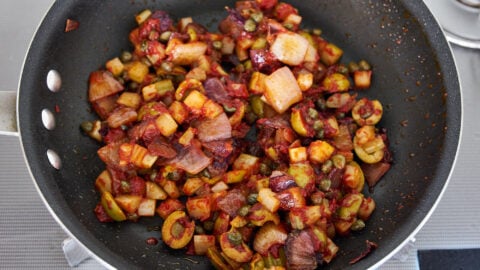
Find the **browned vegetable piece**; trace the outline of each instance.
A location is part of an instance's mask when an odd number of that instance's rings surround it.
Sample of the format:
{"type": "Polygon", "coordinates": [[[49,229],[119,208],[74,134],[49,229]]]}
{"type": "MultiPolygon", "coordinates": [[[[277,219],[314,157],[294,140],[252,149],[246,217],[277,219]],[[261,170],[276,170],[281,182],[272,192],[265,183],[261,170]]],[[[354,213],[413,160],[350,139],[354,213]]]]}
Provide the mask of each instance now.
{"type": "Polygon", "coordinates": [[[79,25],[79,22],[75,20],[71,19],[67,19],[66,22],[65,30],[63,31],[68,32],[78,29],[79,25]]]}

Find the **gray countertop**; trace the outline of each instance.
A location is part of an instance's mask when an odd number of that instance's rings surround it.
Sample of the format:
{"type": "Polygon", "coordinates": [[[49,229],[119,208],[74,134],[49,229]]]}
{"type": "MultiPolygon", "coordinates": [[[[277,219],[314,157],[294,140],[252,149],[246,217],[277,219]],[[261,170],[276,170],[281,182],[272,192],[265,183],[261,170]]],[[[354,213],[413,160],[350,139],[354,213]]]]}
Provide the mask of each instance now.
{"type": "MultiPolygon", "coordinates": [[[[480,217],[478,209],[480,202],[480,178],[480,122],[477,118],[480,114],[480,106],[476,103],[480,102],[480,51],[453,46],[453,50],[461,80],[464,110],[463,127],[459,155],[449,185],[437,208],[427,223],[415,237],[416,241],[406,251],[406,256],[402,260],[392,259],[383,265],[380,269],[418,269],[415,252],[417,249],[480,248],[480,217]]],[[[0,136],[0,209],[0,268],[15,269],[33,268],[38,269],[69,269],[62,251],[62,242],[67,236],[57,224],[45,207],[34,187],[21,152],[21,147],[17,137],[0,136]]],[[[16,90],[22,64],[30,41],[38,24],[53,1],[49,0],[2,0],[0,14],[0,37],[1,43],[0,60],[0,90],[16,90]]],[[[96,261],[90,259],[77,268],[81,269],[103,269],[96,261]]]]}

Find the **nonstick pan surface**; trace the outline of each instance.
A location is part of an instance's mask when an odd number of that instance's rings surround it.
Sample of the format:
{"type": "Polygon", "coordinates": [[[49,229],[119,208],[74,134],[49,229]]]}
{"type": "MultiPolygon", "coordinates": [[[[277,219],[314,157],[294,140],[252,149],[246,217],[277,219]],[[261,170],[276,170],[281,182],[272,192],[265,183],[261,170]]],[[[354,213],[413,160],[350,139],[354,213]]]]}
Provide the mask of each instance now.
{"type": "MultiPolygon", "coordinates": [[[[137,223],[101,224],[92,212],[99,199],[93,184],[95,178],[105,167],[96,154],[99,145],[81,133],[79,126],[82,121],[96,119],[87,99],[88,79],[90,72],[99,68],[108,60],[131,48],[128,39],[128,32],[135,27],[134,15],[146,8],[166,10],[176,19],[188,16],[215,31],[220,19],[226,16],[225,6],[234,6],[234,1],[192,1],[188,0],[144,1],[67,1],[57,1],[45,17],[37,32],[25,61],[17,104],[19,130],[23,148],[30,171],[46,204],[59,223],[104,263],[120,269],[146,268],[151,269],[208,269],[212,267],[205,258],[186,256],[183,251],[171,251],[163,243],[151,247],[144,242],[148,237],[159,237],[160,218],[144,218],[137,223]],[[48,72],[53,69],[59,71],[62,81],[60,92],[49,91],[45,82],[48,72]],[[48,131],[41,122],[41,111],[46,108],[54,112],[56,127],[48,131]],[[49,149],[58,153],[62,166],[57,170],[51,166],[46,154],[49,149]],[[64,33],[66,19],[74,19],[80,23],[78,30],[64,33]]],[[[394,160],[392,168],[371,193],[377,203],[377,208],[364,231],[336,240],[341,250],[336,258],[324,269],[365,269],[379,264],[388,258],[423,225],[435,206],[446,185],[455,160],[461,129],[461,94],[456,70],[450,49],[437,23],[422,1],[291,1],[303,17],[304,27],[322,29],[325,37],[345,50],[342,63],[366,58],[374,68],[373,87],[363,94],[380,100],[384,106],[384,117],[379,125],[387,129],[394,160]],[[365,249],[365,240],[375,241],[380,247],[369,256],[351,267],[348,262],[365,249]]]]}

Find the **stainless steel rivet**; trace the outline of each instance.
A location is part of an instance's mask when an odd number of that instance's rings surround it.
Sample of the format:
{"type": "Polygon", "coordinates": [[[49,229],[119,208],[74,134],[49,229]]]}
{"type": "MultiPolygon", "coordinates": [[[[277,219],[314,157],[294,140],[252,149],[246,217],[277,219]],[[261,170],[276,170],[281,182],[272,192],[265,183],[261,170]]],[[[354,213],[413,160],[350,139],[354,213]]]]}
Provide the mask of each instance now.
{"type": "Polygon", "coordinates": [[[55,118],[52,112],[48,109],[43,109],[41,113],[42,122],[45,128],[49,130],[53,130],[55,127],[55,118]]]}
{"type": "Polygon", "coordinates": [[[53,92],[57,92],[60,90],[62,82],[61,77],[58,71],[54,70],[50,70],[47,75],[47,81],[46,79],[48,89],[53,92]]]}
{"type": "Polygon", "coordinates": [[[58,170],[60,170],[61,166],[62,166],[60,157],[59,156],[56,152],[50,149],[48,149],[46,155],[47,153],[47,157],[52,167],[53,167],[58,170]]]}

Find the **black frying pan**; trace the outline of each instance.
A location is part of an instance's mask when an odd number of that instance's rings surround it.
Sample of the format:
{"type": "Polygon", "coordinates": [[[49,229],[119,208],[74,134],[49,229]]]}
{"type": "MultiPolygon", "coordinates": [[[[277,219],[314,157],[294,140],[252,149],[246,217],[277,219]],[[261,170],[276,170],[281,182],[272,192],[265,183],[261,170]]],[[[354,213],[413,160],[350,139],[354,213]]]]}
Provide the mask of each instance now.
{"type": "MultiPolygon", "coordinates": [[[[150,237],[159,237],[159,232],[147,228],[162,225],[159,218],[143,218],[139,223],[103,224],[98,222],[92,210],[98,201],[98,194],[94,191],[93,182],[104,166],[96,156],[98,145],[79,131],[81,121],[95,119],[87,100],[87,80],[90,72],[99,68],[109,59],[130,48],[127,34],[135,26],[134,15],[145,8],[166,10],[175,17],[192,16],[195,20],[213,29],[226,14],[224,5],[233,5],[233,1],[166,0],[148,1],[74,1],[57,1],[46,16],[36,34],[25,62],[18,99],[19,129],[23,147],[31,172],[40,191],[52,213],[69,232],[105,263],[121,269],[145,268],[194,269],[208,269],[210,265],[205,258],[185,256],[183,251],[172,251],[161,243],[156,246],[146,245],[145,240],[150,237]],[[60,91],[56,93],[49,91],[45,82],[50,69],[58,70],[63,82],[60,91]],[[57,127],[50,131],[43,126],[40,112],[45,108],[55,111],[56,105],[60,112],[54,112],[57,127]],[[61,158],[62,166],[58,171],[50,165],[46,153],[48,149],[54,150],[61,158]],[[79,21],[81,26],[76,30],[65,34],[64,29],[67,18],[79,21]]],[[[366,94],[382,101],[385,111],[380,126],[387,127],[395,162],[392,168],[371,194],[377,202],[377,208],[364,231],[345,238],[335,239],[342,250],[327,269],[340,269],[349,266],[348,262],[363,251],[366,239],[376,242],[380,247],[350,269],[364,269],[379,264],[387,259],[413,234],[418,231],[431,213],[447,183],[457,150],[461,124],[461,101],[458,77],[449,47],[437,23],[421,1],[362,1],[314,0],[294,2],[308,27],[319,26],[326,37],[343,48],[346,53],[342,61],[366,59],[374,66],[373,86],[366,94]]]]}

